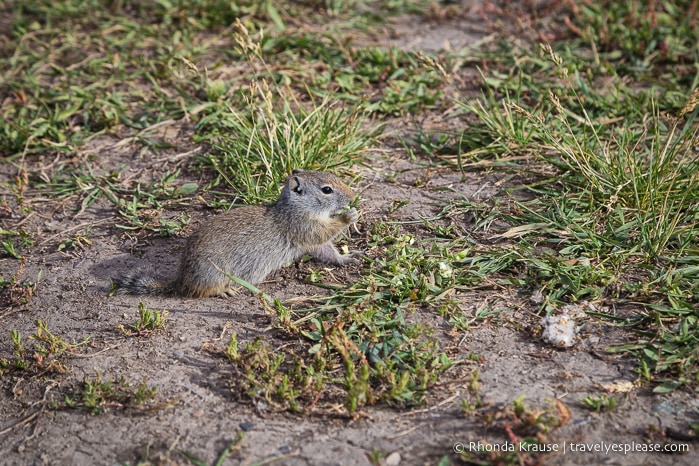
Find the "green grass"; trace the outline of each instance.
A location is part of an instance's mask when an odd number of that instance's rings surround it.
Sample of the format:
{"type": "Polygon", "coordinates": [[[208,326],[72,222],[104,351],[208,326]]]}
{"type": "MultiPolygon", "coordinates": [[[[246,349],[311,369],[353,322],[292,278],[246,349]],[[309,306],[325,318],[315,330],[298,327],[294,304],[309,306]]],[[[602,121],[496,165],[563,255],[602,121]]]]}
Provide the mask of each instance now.
{"type": "MultiPolygon", "coordinates": [[[[13,33],[20,46],[4,60],[7,70],[0,81],[0,92],[10,97],[3,106],[0,127],[0,152],[9,160],[22,160],[18,170],[28,174],[28,194],[55,196],[76,203],[79,215],[104,197],[117,208],[121,228],[171,235],[185,227],[188,220],[182,212],[178,219],[162,217],[165,210],[189,205],[193,195],[204,194],[212,206],[227,206],[236,201],[256,202],[273,200],[285,178],[293,168],[345,169],[362,155],[380,132],[380,124],[368,132],[365,120],[373,111],[364,97],[367,86],[355,85],[353,102],[342,106],[329,81],[311,86],[304,75],[296,79],[279,79],[286,71],[278,58],[268,63],[260,41],[267,37],[257,32],[277,7],[275,2],[243,4],[224,24],[208,21],[213,18],[226,18],[226,2],[197,2],[184,17],[182,4],[166,2],[145,6],[120,5],[106,12],[88,0],[69,0],[50,8],[39,2],[8,5],[8,12],[15,12],[13,33]],[[123,167],[106,168],[81,148],[97,137],[120,138],[110,150],[139,147],[142,159],[174,150],[200,155],[185,159],[185,169],[155,173],[152,182],[124,181],[123,167]],[[207,48],[199,34],[226,27],[234,32],[216,46],[241,68],[230,74],[221,63],[207,64],[207,48]],[[187,146],[182,149],[160,136],[161,128],[183,125],[193,122],[187,146]],[[61,157],[50,171],[32,171],[31,154],[79,154],[71,159],[61,157]],[[210,170],[216,175],[204,185],[190,181],[193,173],[210,170]],[[75,46],[78,42],[104,52],[95,56],[75,46]],[[76,13],[85,9],[97,9],[95,16],[85,17],[76,13]],[[141,21],[150,14],[162,22],[141,21]]],[[[376,60],[374,74],[395,62],[395,66],[418,66],[414,58],[396,60],[395,51],[384,57],[374,50],[376,60]]],[[[412,92],[408,88],[394,96],[385,111],[403,111],[415,104],[402,101],[412,92]]],[[[344,56],[344,43],[328,43],[323,56],[344,56]]],[[[16,256],[20,254],[11,242],[2,243],[7,253],[16,256]]],[[[31,197],[20,199],[23,210],[31,210],[31,197]]],[[[395,68],[392,72],[412,76],[405,68],[395,68]]]]}
{"type": "Polygon", "coordinates": [[[128,409],[140,411],[154,411],[168,404],[162,404],[155,403],[158,387],[146,385],[145,381],[135,386],[122,377],[111,381],[104,381],[101,374],[97,373],[96,378],[83,380],[82,385],[71,394],[64,397],[65,407],[76,409],[80,408],[87,409],[92,415],[99,415],[110,409],[128,409]]]}
{"type": "MultiPolygon", "coordinates": [[[[481,98],[456,100],[470,124],[461,132],[431,134],[418,129],[415,136],[404,141],[411,154],[426,154],[467,171],[506,170],[518,184],[505,189],[510,202],[496,199],[488,206],[455,201],[444,212],[474,214],[476,231],[493,236],[492,219],[504,219],[510,227],[494,229],[498,242],[489,246],[468,245],[465,262],[482,266],[487,273],[474,272],[472,283],[494,281],[544,295],[541,312],[550,312],[571,301],[602,299],[635,312],[627,318],[598,315],[639,334],[637,342],[608,348],[609,351],[636,354],[640,379],[654,384],[654,391],[663,392],[682,387],[699,390],[697,315],[697,256],[699,163],[695,149],[699,135],[699,93],[696,6],[684,1],[647,4],[640,2],[610,2],[572,7],[569,40],[535,48],[526,43],[501,41],[481,54],[490,71],[482,73],[483,91],[481,98]]],[[[449,247],[464,248],[463,241],[449,247]]]]}
{"type": "Polygon", "coordinates": [[[358,280],[350,285],[318,285],[331,289],[331,295],[316,299],[315,306],[298,308],[264,297],[265,307],[279,317],[279,329],[302,340],[299,346],[280,351],[259,339],[239,347],[236,334],[232,336],[226,348],[218,351],[226,355],[238,372],[232,379],[235,390],[255,399],[261,398],[276,408],[300,412],[331,405],[341,396],[348,412],[353,413],[363,406],[382,402],[398,407],[420,405],[425,401],[430,387],[455,365],[450,348],[444,348],[429,324],[409,322],[417,311],[430,312],[443,316],[459,329],[468,330],[470,324],[498,313],[486,308],[467,318],[456,301],[451,298],[455,291],[468,289],[488,273],[470,254],[472,246],[460,240],[433,239],[421,241],[410,234],[403,233],[399,226],[379,223],[371,231],[370,250],[378,254],[358,280]]]}
{"type": "Polygon", "coordinates": [[[281,108],[276,109],[271,91],[263,80],[263,87],[252,89],[244,111],[228,107],[205,117],[200,123],[200,127],[206,127],[207,137],[201,137],[211,143],[213,150],[200,158],[203,167],[213,168],[217,176],[211,185],[216,186],[223,182],[236,198],[247,203],[269,202],[276,199],[285,180],[295,168],[331,170],[349,166],[359,159],[374,138],[372,134],[360,129],[364,119],[358,109],[347,109],[332,105],[328,99],[314,103],[309,110],[279,89],[275,90],[274,101],[282,101],[281,108]]]}
{"type": "Polygon", "coordinates": [[[307,86],[312,92],[323,96],[332,95],[334,99],[357,103],[364,103],[364,110],[374,114],[392,114],[399,115],[434,107],[442,94],[441,86],[446,78],[446,72],[438,63],[423,54],[403,51],[393,48],[387,49],[376,47],[355,47],[341,42],[335,35],[295,34],[264,38],[261,44],[261,54],[268,60],[280,61],[274,57],[280,55],[284,57],[284,64],[270,75],[277,75],[277,79],[307,86]]]}
{"type": "MultiPolygon", "coordinates": [[[[58,170],[51,178],[47,177],[35,183],[37,192],[58,199],[76,202],[77,215],[92,207],[100,198],[104,198],[112,204],[121,218],[116,226],[124,230],[148,230],[160,233],[163,236],[170,236],[181,230],[188,224],[189,218],[182,210],[176,218],[166,218],[164,214],[169,209],[181,208],[189,205],[198,186],[196,182],[181,182],[179,170],[161,173],[160,178],[147,183],[137,182],[124,182],[121,170],[115,170],[106,173],[89,162],[75,168],[65,166],[58,170]]],[[[74,243],[81,240],[75,237],[65,239],[63,244],[74,243]]]]}
{"type": "MultiPolygon", "coordinates": [[[[447,165],[465,171],[500,170],[509,173],[504,196],[485,202],[454,200],[418,227],[380,222],[369,226],[370,260],[354,284],[324,286],[321,271],[312,274],[314,282],[331,289],[331,294],[306,305],[284,304],[261,295],[262,306],[279,317],[277,332],[297,343],[284,351],[261,339],[240,345],[234,335],[223,351],[239,375],[232,383],[237,393],[297,412],[341,402],[350,414],[377,401],[403,407],[423,403],[432,384],[447,376],[455,361],[428,324],[411,322],[413,313],[435,314],[463,333],[476,321],[497,316],[501,309],[487,307],[467,316],[453,294],[491,285],[544,293],[540,312],[549,312],[567,302],[600,299],[633,310],[629,316],[596,315],[638,334],[637,341],[609,349],[637,356],[639,377],[659,391],[699,387],[697,200],[697,102],[699,39],[694,2],[682,0],[647,3],[635,1],[568,6],[571,25],[550,48],[502,39],[480,49],[440,57],[365,45],[357,36],[380,22],[382,15],[416,11],[439,22],[439,6],[422,1],[329,1],[291,4],[273,0],[234,2],[216,0],[147,2],[82,0],[47,1],[4,2],[0,13],[10,19],[6,40],[0,42],[0,154],[10,175],[2,207],[12,219],[39,212],[47,199],[75,217],[104,208],[118,228],[135,235],[177,235],[189,224],[188,209],[272,201],[293,168],[327,169],[346,174],[377,144],[397,142],[381,132],[384,119],[444,114],[454,103],[444,98],[460,84],[445,69],[458,74],[457,64],[482,64],[483,96],[457,99],[454,117],[463,117],[463,131],[433,134],[422,128],[401,140],[410,155],[427,165],[447,165]],[[111,155],[148,169],[146,176],[134,177],[130,163],[109,164],[111,155]],[[473,215],[475,228],[467,230],[456,218],[473,215]]],[[[1,252],[20,266],[15,276],[2,280],[3,302],[13,305],[28,301],[37,285],[22,279],[22,262],[36,250],[37,233],[13,228],[0,231],[1,252]]],[[[62,371],[60,354],[70,349],[40,325],[35,338],[37,359],[30,357],[20,334],[12,334],[12,360],[2,360],[3,371],[52,367],[62,371]]],[[[97,377],[72,401],[99,410],[114,388],[97,377]]],[[[88,246],[96,226],[55,236],[55,250],[76,252],[88,246]]],[[[132,332],[150,332],[162,326],[164,317],[143,308],[132,332]]],[[[466,406],[475,410],[481,402],[473,379],[466,406]]],[[[397,200],[390,210],[406,208],[406,200],[397,200]]]]}
{"type": "MultiPolygon", "coordinates": [[[[383,127],[371,120],[382,114],[402,115],[437,105],[446,73],[432,59],[417,54],[371,47],[349,47],[352,19],[347,22],[339,17],[359,5],[354,2],[327,2],[325,14],[337,16],[336,31],[346,31],[344,38],[330,31],[315,35],[288,29],[285,22],[295,16],[308,16],[310,10],[302,6],[282,9],[276,1],[232,4],[213,1],[110,4],[92,0],[66,0],[62,2],[10,2],[2,8],[12,18],[10,39],[17,47],[4,49],[0,55],[3,71],[0,93],[8,97],[1,111],[0,152],[17,173],[13,209],[28,214],[39,208],[39,200],[50,199],[71,210],[76,217],[105,204],[117,219],[113,226],[135,233],[177,234],[190,221],[183,210],[201,204],[222,208],[236,202],[260,203],[275,199],[284,180],[294,168],[344,171],[362,159],[383,127]],[[146,177],[133,178],[129,165],[113,166],[89,148],[92,143],[102,148],[106,140],[110,151],[134,150],[136,163],[157,158],[166,162],[174,151],[176,161],[146,177]],[[162,135],[162,130],[173,126],[183,132],[176,142],[162,135]],[[39,162],[45,155],[56,159],[47,169],[39,162]],[[222,50],[216,60],[211,60],[212,48],[222,50]],[[214,48],[211,33],[219,34],[214,48]],[[221,60],[236,64],[234,71],[221,60]]],[[[238,350],[233,340],[227,350],[228,357],[245,363],[249,391],[263,383],[266,391],[296,409],[305,392],[295,386],[312,378],[320,385],[340,384],[347,391],[347,408],[353,412],[366,402],[383,399],[393,403],[414,404],[422,400],[428,385],[451,364],[426,327],[406,324],[399,301],[386,312],[378,307],[387,298],[355,313],[364,326],[344,330],[341,324],[320,339],[315,333],[336,320],[341,299],[309,313],[298,325],[292,321],[292,311],[276,303],[286,331],[306,337],[314,362],[301,361],[287,353],[271,352],[255,341],[238,350]],[[386,367],[369,370],[368,362],[384,358],[386,367]],[[341,378],[320,366],[345,368],[341,378]],[[378,314],[385,314],[383,323],[371,323],[378,314]],[[303,365],[306,375],[289,372],[303,365]]],[[[71,398],[70,404],[100,411],[112,396],[122,397],[121,383],[105,383],[98,377],[71,398]]],[[[148,334],[163,326],[164,315],[140,305],[140,321],[123,328],[126,334],[148,334]]],[[[15,259],[32,252],[32,233],[8,230],[2,248],[15,259]]],[[[89,228],[56,237],[56,250],[77,253],[91,244],[89,228]]],[[[392,281],[405,281],[400,301],[409,301],[413,282],[438,269],[438,258],[408,276],[396,275],[392,281]]],[[[391,1],[384,6],[397,13],[410,5],[391,1]]],[[[6,288],[15,295],[19,286],[14,279],[6,288]]],[[[411,261],[420,255],[420,248],[409,248],[411,261]]],[[[405,267],[412,267],[405,258],[395,258],[405,267]]],[[[422,283],[419,293],[428,293],[422,283]]]]}
{"type": "MultiPolygon", "coordinates": [[[[502,244],[482,253],[483,261],[504,265],[499,275],[521,288],[544,293],[543,311],[548,312],[568,301],[603,299],[618,305],[634,305],[636,316],[613,321],[639,333],[639,342],[608,349],[638,355],[640,378],[656,382],[655,391],[667,391],[683,386],[699,389],[698,335],[696,331],[698,292],[696,279],[699,224],[699,163],[695,149],[699,135],[697,80],[677,75],[682,69],[671,71],[651,48],[627,50],[628,56],[586,54],[575,41],[537,50],[513,49],[496,60],[515,63],[509,74],[484,75],[484,93],[481,99],[459,102],[464,112],[477,117],[477,124],[462,133],[422,139],[422,150],[458,165],[461,170],[502,169],[519,175],[521,186],[507,189],[512,203],[496,208],[511,227],[498,231],[502,244]],[[442,156],[443,148],[455,147],[464,149],[457,156],[442,156]],[[648,66],[642,69],[623,67],[643,58],[648,66]],[[671,73],[673,80],[658,81],[671,73]]],[[[695,48],[688,47],[683,35],[687,26],[680,12],[669,3],[664,3],[661,23],[674,24],[678,30],[659,25],[651,32],[664,35],[664,44],[674,44],[665,57],[666,61],[698,62],[695,48]]],[[[641,41],[653,13],[637,11],[644,26],[637,31],[627,24],[606,39],[611,50],[618,50],[618,41],[641,41]]],[[[581,22],[592,20],[585,12],[581,22]]],[[[696,25],[690,34],[696,38],[696,25]]]]}
{"type": "MultiPolygon", "coordinates": [[[[575,11],[578,32],[583,40],[595,44],[603,59],[620,62],[631,72],[655,69],[672,72],[672,67],[662,67],[656,65],[666,65],[689,64],[698,57],[697,40],[699,36],[696,25],[697,3],[687,0],[652,2],[642,2],[638,1],[618,2],[608,0],[591,4],[580,5],[575,11]]],[[[696,87],[696,79],[692,87],[696,87]]]]}
{"type": "MultiPolygon", "coordinates": [[[[328,32],[322,40],[302,33],[290,32],[274,36],[264,36],[258,32],[272,16],[277,27],[281,21],[277,2],[230,3],[206,1],[185,5],[178,2],[156,2],[145,5],[114,5],[106,7],[96,0],[69,0],[54,3],[51,8],[40,2],[8,2],[6,14],[14,13],[12,32],[19,48],[4,50],[4,69],[0,90],[12,99],[4,106],[0,128],[0,152],[13,157],[50,150],[71,153],[97,135],[113,133],[123,125],[141,131],[169,119],[206,117],[206,107],[230,89],[245,89],[251,79],[263,78],[277,81],[281,85],[291,84],[295,89],[325,95],[336,89],[337,96],[360,104],[367,94],[374,95],[364,108],[368,111],[401,113],[436,103],[442,78],[430,60],[410,53],[372,48],[349,48],[328,32]],[[236,35],[216,45],[229,53],[228,60],[237,61],[250,56],[248,47],[260,41],[258,55],[272,61],[262,74],[242,66],[240,72],[231,74],[219,63],[204,67],[208,46],[198,34],[211,30],[221,32],[223,27],[252,32],[242,48],[235,46],[240,37],[236,35]],[[95,56],[79,47],[105,51],[95,56]],[[80,11],[95,11],[88,18],[80,11]],[[319,67],[325,68],[325,73],[313,73],[319,67]],[[221,77],[209,80],[209,74],[221,77]]],[[[142,134],[142,144],[155,143],[147,134],[142,134]]],[[[284,8],[285,14],[293,14],[297,9],[284,8]]],[[[297,14],[309,14],[301,8],[297,14]]],[[[210,131],[203,131],[204,139],[210,131]]]]}

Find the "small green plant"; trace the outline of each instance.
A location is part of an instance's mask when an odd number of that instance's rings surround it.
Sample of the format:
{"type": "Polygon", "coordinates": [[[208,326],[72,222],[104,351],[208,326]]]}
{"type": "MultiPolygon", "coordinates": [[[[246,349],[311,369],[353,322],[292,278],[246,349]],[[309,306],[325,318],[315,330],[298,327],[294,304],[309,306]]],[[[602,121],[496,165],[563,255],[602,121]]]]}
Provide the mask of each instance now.
{"type": "Polygon", "coordinates": [[[307,280],[309,283],[316,284],[322,284],[322,283],[324,279],[324,271],[322,270],[318,270],[309,268],[308,270],[309,274],[307,280]]]}
{"type": "MultiPolygon", "coordinates": [[[[355,365],[348,354],[343,354],[345,361],[345,388],[347,392],[347,396],[345,402],[345,407],[350,414],[356,413],[357,409],[371,401],[371,396],[369,382],[370,373],[369,366],[366,362],[360,362],[360,366],[359,370],[355,370],[355,365]]],[[[407,387],[407,377],[403,377],[399,385],[394,387],[394,393],[400,395],[400,390],[407,387]]],[[[341,350],[341,354],[346,352],[341,350]]]]}
{"type": "Polygon", "coordinates": [[[600,396],[594,396],[590,395],[580,400],[582,405],[592,410],[599,412],[604,411],[604,412],[609,411],[616,409],[617,405],[617,401],[615,397],[611,396],[604,395],[600,396]]]}
{"type": "Polygon", "coordinates": [[[36,333],[28,338],[35,341],[34,348],[34,357],[39,368],[44,368],[51,369],[56,372],[65,372],[66,368],[58,360],[66,351],[70,352],[80,346],[87,344],[89,341],[89,336],[79,343],[66,343],[61,336],[55,335],[49,330],[47,322],[38,319],[35,321],[37,328],[36,333]]]}
{"type": "Polygon", "coordinates": [[[273,406],[295,412],[301,411],[301,400],[311,401],[316,395],[317,385],[312,383],[313,375],[315,371],[312,367],[308,367],[302,359],[289,351],[276,351],[259,339],[248,343],[241,349],[233,348],[230,342],[224,353],[240,372],[232,378],[232,385],[253,399],[261,397],[273,406]]]}
{"type": "Polygon", "coordinates": [[[12,369],[16,370],[49,373],[66,373],[68,369],[62,360],[65,353],[71,353],[79,347],[89,343],[89,336],[79,342],[68,343],[60,336],[54,334],[50,331],[46,321],[38,319],[34,322],[37,328],[34,334],[30,335],[28,339],[31,343],[26,345],[19,331],[11,330],[12,349],[14,358],[11,362],[5,360],[2,365],[7,370],[12,369]]]}
{"type": "Polygon", "coordinates": [[[405,206],[409,204],[410,204],[410,200],[394,199],[396,200],[391,201],[391,203],[388,209],[388,213],[390,214],[395,212],[405,206]]]}
{"type": "Polygon", "coordinates": [[[229,342],[226,347],[225,352],[226,356],[229,360],[234,362],[240,360],[240,353],[236,333],[232,332],[230,337],[229,342]]]}
{"type": "Polygon", "coordinates": [[[485,405],[480,394],[481,389],[480,378],[480,369],[477,369],[470,373],[468,377],[467,394],[468,398],[463,399],[461,403],[462,410],[467,414],[472,414],[485,405]]]}
{"type": "Polygon", "coordinates": [[[161,329],[166,328],[166,318],[168,314],[168,311],[160,311],[147,308],[143,302],[139,302],[138,306],[139,314],[139,319],[136,323],[132,324],[127,327],[120,325],[118,327],[124,335],[131,336],[148,336],[161,329]]]}
{"type": "Polygon", "coordinates": [[[33,241],[30,234],[24,231],[19,231],[5,230],[0,227],[0,237],[6,237],[7,239],[0,241],[0,245],[6,254],[16,259],[22,259],[20,252],[21,249],[27,249],[33,245],[33,241]]]}
{"type": "Polygon", "coordinates": [[[172,220],[167,220],[161,217],[159,220],[161,225],[160,230],[160,234],[163,236],[172,236],[178,233],[182,232],[189,223],[190,219],[188,215],[184,212],[181,212],[179,217],[172,220]]]}
{"type": "Polygon", "coordinates": [[[25,348],[21,338],[21,334],[16,330],[12,330],[11,334],[13,345],[13,353],[15,358],[12,364],[16,369],[25,370],[28,368],[28,363],[25,359],[25,348]]]}
{"type": "Polygon", "coordinates": [[[500,431],[514,447],[509,449],[488,448],[488,443],[484,440],[478,440],[482,447],[476,450],[467,449],[457,452],[462,459],[473,463],[502,464],[512,465],[523,464],[538,464],[538,455],[549,453],[551,444],[547,442],[547,436],[570,420],[570,411],[561,401],[557,400],[543,410],[532,409],[526,404],[523,395],[514,400],[511,404],[489,408],[482,411],[485,423],[491,431],[500,431]]]}
{"type": "Polygon", "coordinates": [[[366,453],[368,459],[371,464],[376,466],[380,466],[387,453],[386,450],[380,449],[376,447],[372,447],[371,452],[366,453]]]}
{"type": "MultiPolygon", "coordinates": [[[[539,442],[536,438],[537,434],[544,435],[566,424],[570,419],[570,410],[559,400],[554,401],[545,409],[531,409],[525,402],[525,396],[521,395],[513,401],[511,405],[504,408],[505,422],[497,421],[499,426],[508,426],[511,424],[519,435],[534,438],[533,442],[539,442]]],[[[504,416],[488,416],[487,423],[496,422],[496,418],[502,419],[504,416]]]]}
{"type": "Polygon", "coordinates": [[[21,256],[16,252],[14,244],[11,240],[7,240],[0,243],[7,254],[17,259],[21,259],[21,256]]]}
{"type": "Polygon", "coordinates": [[[153,403],[157,393],[157,387],[148,385],[144,382],[134,386],[121,377],[112,381],[103,381],[102,376],[98,371],[96,378],[83,380],[81,387],[71,395],[66,395],[64,400],[67,407],[72,408],[84,408],[88,410],[94,415],[99,415],[111,408],[125,408],[139,410],[154,410],[164,406],[153,403]]]}

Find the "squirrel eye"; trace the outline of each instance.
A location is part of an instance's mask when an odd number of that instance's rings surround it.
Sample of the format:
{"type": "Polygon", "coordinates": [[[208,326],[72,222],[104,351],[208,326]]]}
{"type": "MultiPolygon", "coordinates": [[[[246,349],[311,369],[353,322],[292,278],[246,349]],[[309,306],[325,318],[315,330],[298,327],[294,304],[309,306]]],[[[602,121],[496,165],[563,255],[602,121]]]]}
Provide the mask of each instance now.
{"type": "Polygon", "coordinates": [[[333,191],[333,189],[329,186],[323,186],[321,189],[322,192],[327,195],[327,194],[331,194],[333,191]]]}

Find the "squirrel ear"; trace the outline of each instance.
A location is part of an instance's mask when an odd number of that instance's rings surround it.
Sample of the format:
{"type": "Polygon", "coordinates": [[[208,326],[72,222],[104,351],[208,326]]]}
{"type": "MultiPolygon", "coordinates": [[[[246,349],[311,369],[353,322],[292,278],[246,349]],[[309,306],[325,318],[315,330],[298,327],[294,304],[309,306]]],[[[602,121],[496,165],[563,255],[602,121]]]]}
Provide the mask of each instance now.
{"type": "Polygon", "coordinates": [[[302,194],[303,190],[301,186],[301,179],[297,176],[292,176],[289,181],[289,184],[290,190],[298,194],[302,194]]]}
{"type": "Polygon", "coordinates": [[[296,175],[300,174],[302,170],[298,169],[294,169],[293,171],[292,169],[292,175],[296,175]]]}

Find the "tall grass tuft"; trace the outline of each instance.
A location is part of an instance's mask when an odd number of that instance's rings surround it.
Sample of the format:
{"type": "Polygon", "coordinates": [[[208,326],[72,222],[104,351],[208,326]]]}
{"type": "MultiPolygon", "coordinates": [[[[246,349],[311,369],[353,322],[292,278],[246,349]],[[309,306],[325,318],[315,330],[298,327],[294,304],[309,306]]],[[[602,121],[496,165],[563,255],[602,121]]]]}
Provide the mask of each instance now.
{"type": "Polygon", "coordinates": [[[224,101],[225,93],[212,82],[212,98],[218,100],[209,114],[200,120],[198,127],[200,138],[209,142],[214,150],[200,158],[207,165],[212,167],[225,182],[236,197],[248,203],[265,202],[272,200],[279,193],[280,185],[293,169],[317,169],[324,170],[346,168],[359,158],[375,139],[378,129],[367,129],[362,104],[346,107],[336,104],[330,95],[318,102],[310,98],[310,92],[300,96],[289,87],[274,80],[276,75],[264,60],[260,44],[263,35],[253,36],[239,20],[236,25],[238,32],[235,38],[241,56],[245,57],[254,73],[246,91],[235,91],[233,95],[241,95],[245,105],[234,106],[224,101]]]}
{"type": "Polygon", "coordinates": [[[218,135],[212,140],[213,152],[202,157],[206,165],[212,166],[237,197],[247,203],[266,202],[276,196],[284,179],[296,168],[328,170],[348,167],[362,155],[373,139],[373,135],[362,128],[364,120],[360,109],[356,107],[348,109],[333,105],[328,98],[319,103],[312,102],[309,107],[291,97],[278,98],[284,94],[281,88],[270,90],[267,80],[250,85],[250,94],[246,97],[247,109],[241,111],[229,106],[224,110],[203,119],[199,126],[216,124],[218,135]]]}

